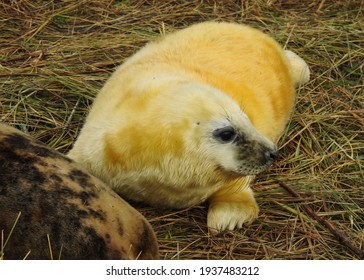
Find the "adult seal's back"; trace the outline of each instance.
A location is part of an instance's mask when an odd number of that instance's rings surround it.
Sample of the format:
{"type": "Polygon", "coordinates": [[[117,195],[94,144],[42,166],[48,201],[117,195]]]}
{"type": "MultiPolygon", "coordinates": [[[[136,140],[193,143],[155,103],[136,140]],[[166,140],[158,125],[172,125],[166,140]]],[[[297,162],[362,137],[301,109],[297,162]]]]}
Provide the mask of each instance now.
{"type": "Polygon", "coordinates": [[[0,259],[154,259],[158,259],[158,249],[156,237],[150,225],[143,216],[123,200],[107,186],[70,159],[53,150],[15,129],[0,123],[0,226],[1,238],[0,259]]]}
{"type": "Polygon", "coordinates": [[[239,228],[257,218],[258,210],[250,185],[255,175],[267,169],[277,157],[276,142],[283,131],[293,108],[295,97],[295,87],[308,81],[309,73],[306,63],[296,54],[284,50],[271,38],[262,32],[247,26],[229,23],[206,22],[175,32],[147,45],[121,65],[108,80],[96,98],[85,124],[69,156],[82,164],[92,173],[106,181],[125,198],[146,202],[157,207],[184,208],[209,200],[208,225],[211,229],[219,230],[239,228]]]}

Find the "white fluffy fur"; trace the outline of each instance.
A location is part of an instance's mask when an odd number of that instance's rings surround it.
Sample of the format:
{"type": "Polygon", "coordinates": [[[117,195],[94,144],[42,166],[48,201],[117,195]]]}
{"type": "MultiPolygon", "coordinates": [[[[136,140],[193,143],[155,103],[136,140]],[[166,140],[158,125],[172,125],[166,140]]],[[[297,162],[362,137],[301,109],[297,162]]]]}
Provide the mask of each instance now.
{"type": "Polygon", "coordinates": [[[97,97],[79,137],[69,155],[93,173],[108,183],[125,198],[146,202],[157,207],[182,208],[198,204],[209,199],[208,225],[211,229],[220,230],[237,228],[256,219],[259,209],[249,186],[255,175],[266,169],[272,161],[269,157],[275,154],[275,144],[284,129],[292,110],[295,98],[295,87],[309,80],[309,73],[306,63],[292,52],[284,51],[273,39],[259,31],[244,25],[207,22],[171,34],[144,47],[117,69],[107,82],[97,97]],[[224,140],[223,133],[230,130],[234,133],[231,142],[224,140]]]}

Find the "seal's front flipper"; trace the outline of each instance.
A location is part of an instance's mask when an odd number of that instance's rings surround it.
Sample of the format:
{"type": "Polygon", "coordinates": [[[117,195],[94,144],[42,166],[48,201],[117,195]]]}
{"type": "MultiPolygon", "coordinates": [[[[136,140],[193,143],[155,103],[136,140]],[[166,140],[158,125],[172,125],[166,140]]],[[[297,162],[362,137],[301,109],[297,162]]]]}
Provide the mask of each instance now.
{"type": "Polygon", "coordinates": [[[257,218],[259,212],[259,208],[255,200],[253,192],[249,186],[254,176],[248,176],[241,180],[237,181],[234,185],[230,185],[221,189],[215,193],[209,198],[208,221],[208,225],[210,232],[215,233],[228,229],[229,230],[233,230],[237,228],[241,228],[244,224],[249,224],[257,218]]]}

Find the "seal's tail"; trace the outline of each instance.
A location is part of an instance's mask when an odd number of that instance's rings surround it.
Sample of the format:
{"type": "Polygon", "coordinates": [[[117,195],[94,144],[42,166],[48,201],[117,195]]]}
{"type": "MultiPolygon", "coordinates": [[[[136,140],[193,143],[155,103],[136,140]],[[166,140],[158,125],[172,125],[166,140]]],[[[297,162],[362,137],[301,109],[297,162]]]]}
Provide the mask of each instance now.
{"type": "Polygon", "coordinates": [[[307,64],[303,59],[293,52],[288,50],[284,50],[285,54],[290,65],[290,71],[294,80],[295,86],[297,87],[304,84],[308,82],[310,78],[310,72],[309,68],[307,64]]]}

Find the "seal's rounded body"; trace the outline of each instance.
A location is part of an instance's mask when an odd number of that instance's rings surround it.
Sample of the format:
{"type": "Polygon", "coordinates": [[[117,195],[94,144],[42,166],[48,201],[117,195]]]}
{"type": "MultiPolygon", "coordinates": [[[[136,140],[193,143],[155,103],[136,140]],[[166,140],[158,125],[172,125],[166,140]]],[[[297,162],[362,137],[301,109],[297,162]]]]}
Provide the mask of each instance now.
{"type": "Polygon", "coordinates": [[[142,215],[124,201],[106,185],[68,158],[49,148],[40,142],[35,140],[11,127],[0,124],[0,230],[3,234],[0,251],[0,259],[152,259],[158,258],[157,240],[151,227],[142,215]]]}
{"type": "Polygon", "coordinates": [[[292,53],[288,56],[274,40],[256,29],[237,24],[208,22],[195,25],[168,35],[144,47],[117,69],[97,96],[81,133],[69,155],[82,164],[92,173],[106,181],[123,197],[144,202],[160,207],[182,208],[197,204],[207,199],[210,203],[208,222],[210,228],[221,230],[227,228],[241,227],[243,223],[252,221],[257,215],[258,209],[249,185],[254,176],[268,167],[276,158],[275,144],[285,127],[293,107],[295,96],[295,85],[308,78],[306,70],[305,76],[299,76],[290,63],[294,58],[297,65],[303,69],[307,66],[299,57],[292,53]]]}

